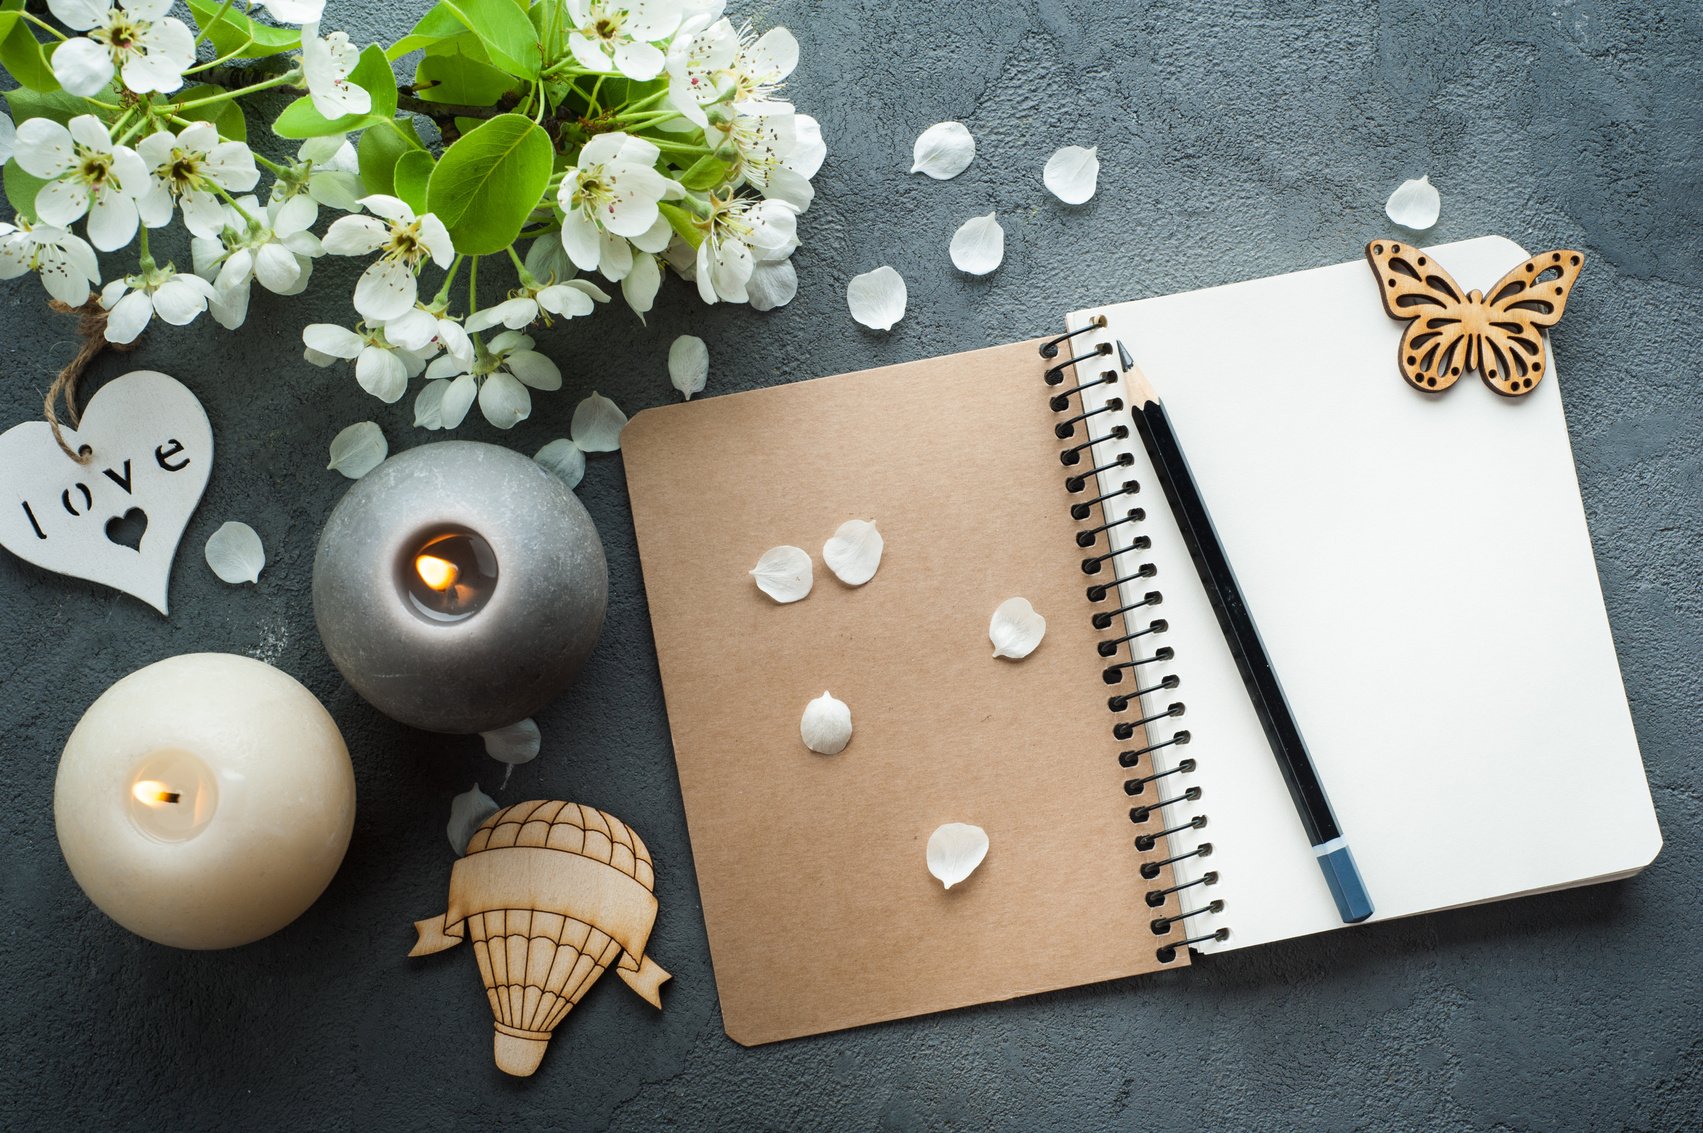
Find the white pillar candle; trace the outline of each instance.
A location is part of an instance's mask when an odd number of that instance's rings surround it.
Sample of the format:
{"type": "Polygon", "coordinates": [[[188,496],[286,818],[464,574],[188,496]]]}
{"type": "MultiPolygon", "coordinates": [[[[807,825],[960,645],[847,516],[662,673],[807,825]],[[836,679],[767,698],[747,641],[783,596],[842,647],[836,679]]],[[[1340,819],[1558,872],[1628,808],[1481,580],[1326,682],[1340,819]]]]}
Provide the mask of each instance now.
{"type": "Polygon", "coordinates": [[[335,722],[312,694],[294,678],[256,659],[205,652],[164,659],[121,679],[96,700],[75,728],[61,756],[55,788],[55,821],[62,851],[77,883],[101,910],[132,932],[160,943],[191,949],[227,948],[258,940],[287,925],[307,909],[331,881],[347,849],[354,818],[354,778],[347,749],[335,722]]]}

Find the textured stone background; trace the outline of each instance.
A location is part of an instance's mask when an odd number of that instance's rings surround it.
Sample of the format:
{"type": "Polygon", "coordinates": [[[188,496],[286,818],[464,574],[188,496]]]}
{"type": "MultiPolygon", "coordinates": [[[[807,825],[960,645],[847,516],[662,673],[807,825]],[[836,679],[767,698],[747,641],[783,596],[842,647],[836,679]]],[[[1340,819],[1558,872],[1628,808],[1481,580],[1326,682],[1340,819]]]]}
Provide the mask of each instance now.
{"type": "MultiPolygon", "coordinates": [[[[350,318],[351,262],[321,261],[311,295],[283,301],[258,293],[249,325],[234,337],[209,324],[154,331],[133,358],[100,361],[100,379],[140,364],[174,372],[203,398],[218,436],[217,469],[179,555],[169,622],[134,601],[0,558],[5,759],[1,760],[0,1125],[9,1129],[1070,1128],[1696,1129],[1703,1121],[1703,783],[1697,767],[1703,619],[1695,546],[1703,532],[1703,387],[1699,387],[1700,139],[1703,21],[1696,6],[1557,0],[1457,5],[1393,2],[870,2],[768,3],[743,13],[795,29],[804,47],[795,98],[821,119],[830,151],[804,231],[799,300],[773,315],[701,307],[676,283],[646,329],[618,308],[541,336],[568,376],[510,436],[471,423],[462,434],[535,451],[594,387],[632,411],[668,400],[666,345],[685,330],[709,340],[715,394],[1051,332],[1067,309],[1342,261],[1387,227],[1380,207],[1398,180],[1427,170],[1445,197],[1437,241],[1500,231],[1532,247],[1573,246],[1590,259],[1557,341],[1578,463],[1624,675],[1668,845],[1636,880],[1262,948],[1170,974],[747,1052],[721,1034],[618,457],[594,459],[581,492],[606,538],[612,571],[612,616],[585,680],[540,717],[549,748],[497,797],[572,797],[615,811],[641,830],[661,863],[657,955],[676,975],[657,1014],[609,978],[575,1011],[534,1080],[508,1080],[491,1066],[488,1015],[467,955],[408,961],[412,920],[441,910],[451,853],[442,833],[450,796],[477,778],[493,792],[501,776],[471,741],[419,735],[383,719],[354,697],[323,657],[307,601],[313,541],[346,482],[323,469],[327,442],[343,424],[375,417],[398,449],[428,439],[337,372],[300,361],[299,326],[350,318]],[[79,895],[56,849],[50,801],[57,751],[83,708],[115,679],[150,661],[192,649],[247,652],[297,675],[332,709],[355,752],[361,810],[345,866],[319,904],[285,932],[239,951],[192,955],[142,943],[103,918],[79,895]],[[845,280],[886,261],[910,281],[910,315],[889,335],[863,331],[844,312],[845,280]],[[917,130],[950,117],[973,127],[980,155],[966,175],[944,185],[904,174],[917,130]],[[272,559],[258,587],[228,588],[204,567],[200,545],[231,517],[256,526],[272,559]],[[958,277],[944,249],[955,224],[996,207],[1008,229],[1007,262],[988,280],[958,277]],[[1043,194],[1039,166],[1063,142],[1099,144],[1104,169],[1097,198],[1071,210],[1043,194]]],[[[0,288],[0,405],[8,422],[28,418],[74,340],[28,281],[0,288]]],[[[361,35],[400,33],[416,5],[333,0],[327,21],[361,35]]],[[[1415,804],[1441,807],[1471,783],[1430,782],[1414,767],[1415,804]]],[[[1589,783],[1574,821],[1590,837],[1589,783]]]]}

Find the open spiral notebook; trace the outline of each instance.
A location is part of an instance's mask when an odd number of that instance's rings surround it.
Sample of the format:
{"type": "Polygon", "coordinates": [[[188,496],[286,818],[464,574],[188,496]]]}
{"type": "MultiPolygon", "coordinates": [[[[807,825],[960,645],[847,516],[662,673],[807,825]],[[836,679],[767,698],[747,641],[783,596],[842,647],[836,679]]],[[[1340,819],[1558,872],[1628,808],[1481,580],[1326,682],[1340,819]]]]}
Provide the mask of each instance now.
{"type": "MultiPolygon", "coordinates": [[[[1555,373],[1522,399],[1502,399],[1475,382],[1434,398],[1409,389],[1394,365],[1400,326],[1384,316],[1370,271],[1359,262],[1073,313],[1065,353],[1047,360],[1033,341],[642,412],[623,434],[628,481],[692,846],[727,1033],[746,1045],[1155,971],[1206,954],[1343,927],[1206,598],[1128,421],[1118,378],[1100,382],[1098,344],[1121,341],[1161,393],[1382,919],[1626,876],[1654,859],[1660,839],[1597,579],[1555,373]],[[843,587],[820,563],[821,542],[852,517],[874,519],[887,541],[880,572],[862,588],[843,587]],[[951,820],[985,827],[991,851],[970,880],[945,892],[923,866],[928,834],[951,820]],[[746,575],[759,553],[788,542],[817,557],[815,591],[797,605],[775,606],[746,575]],[[991,659],[986,627],[995,605],[1020,594],[1049,620],[1041,648],[1020,663],[991,659]],[[813,756],[797,738],[803,704],[827,688],[852,707],[856,735],[840,756],[813,756]],[[1044,370],[1086,354],[1048,385],[1044,370]]],[[[1510,240],[1486,237],[1429,250],[1464,286],[1484,288],[1525,256],[1510,240]]]]}

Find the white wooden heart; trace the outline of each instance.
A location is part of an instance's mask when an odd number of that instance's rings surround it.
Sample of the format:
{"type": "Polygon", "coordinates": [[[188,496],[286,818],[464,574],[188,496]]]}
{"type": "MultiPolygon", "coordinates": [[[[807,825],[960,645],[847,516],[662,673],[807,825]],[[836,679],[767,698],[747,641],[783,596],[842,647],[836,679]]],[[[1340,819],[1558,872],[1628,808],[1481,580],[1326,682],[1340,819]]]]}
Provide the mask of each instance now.
{"type": "Polygon", "coordinates": [[[90,399],[77,430],[61,429],[73,451],[87,445],[92,451],[88,464],[67,457],[45,421],[24,422],[0,434],[0,546],[44,569],[108,586],[133,595],[167,614],[169,576],[177,546],[207,484],[213,458],[213,431],[196,395],[173,377],[154,371],[132,371],[109,382],[90,399]]]}

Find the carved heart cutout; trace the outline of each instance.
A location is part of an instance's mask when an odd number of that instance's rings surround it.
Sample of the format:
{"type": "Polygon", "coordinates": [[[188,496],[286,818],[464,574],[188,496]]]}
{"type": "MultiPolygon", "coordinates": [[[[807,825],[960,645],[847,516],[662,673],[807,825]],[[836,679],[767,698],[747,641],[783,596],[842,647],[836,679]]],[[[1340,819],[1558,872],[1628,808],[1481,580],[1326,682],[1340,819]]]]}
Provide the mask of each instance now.
{"type": "Polygon", "coordinates": [[[113,543],[139,551],[141,542],[147,527],[147,515],[141,508],[131,508],[121,516],[115,516],[107,521],[105,528],[106,537],[113,543]]]}
{"type": "Polygon", "coordinates": [[[0,546],[47,570],[98,583],[131,594],[166,614],[170,571],[178,544],[207,483],[213,456],[213,434],[204,410],[192,392],[179,381],[156,371],[134,371],[111,381],[90,400],[77,430],[61,430],[74,451],[87,445],[93,455],[82,465],[62,452],[45,420],[20,423],[0,436],[0,546]]]}

